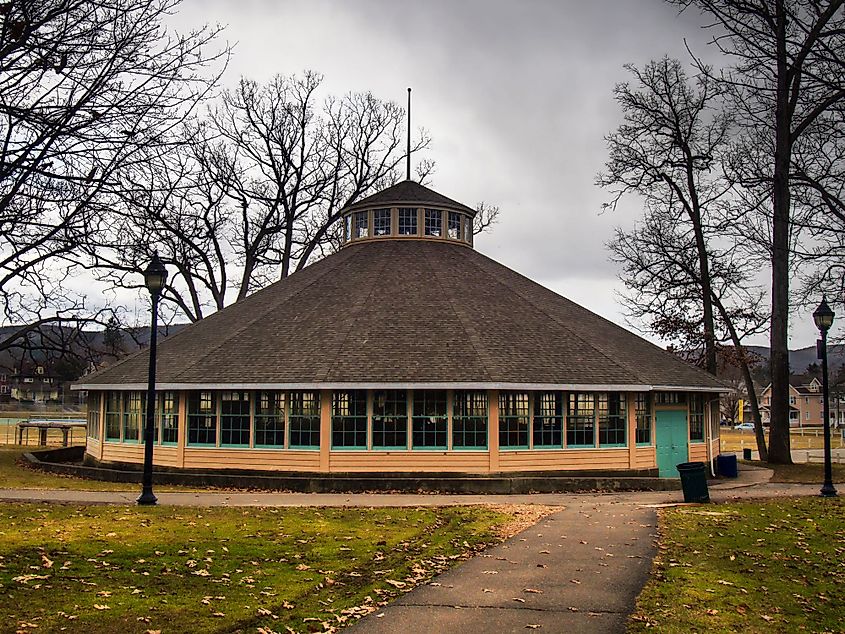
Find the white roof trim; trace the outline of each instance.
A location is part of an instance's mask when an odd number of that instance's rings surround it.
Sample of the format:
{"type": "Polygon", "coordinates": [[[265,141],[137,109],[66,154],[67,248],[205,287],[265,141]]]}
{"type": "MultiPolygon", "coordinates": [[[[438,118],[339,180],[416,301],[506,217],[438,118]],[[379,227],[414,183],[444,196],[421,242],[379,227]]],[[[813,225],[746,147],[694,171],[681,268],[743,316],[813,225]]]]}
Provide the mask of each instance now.
{"type": "MultiPolygon", "coordinates": [[[[712,388],[697,386],[658,386],[642,384],[552,384],[530,383],[466,382],[437,383],[413,382],[389,382],[289,383],[168,383],[156,383],[156,389],[160,391],[169,390],[303,390],[336,389],[464,389],[573,391],[632,391],[636,392],[667,391],[725,392],[728,388],[712,388]]],[[[71,390],[122,391],[146,391],[147,383],[93,384],[78,383],[72,386],[71,390]]]]}

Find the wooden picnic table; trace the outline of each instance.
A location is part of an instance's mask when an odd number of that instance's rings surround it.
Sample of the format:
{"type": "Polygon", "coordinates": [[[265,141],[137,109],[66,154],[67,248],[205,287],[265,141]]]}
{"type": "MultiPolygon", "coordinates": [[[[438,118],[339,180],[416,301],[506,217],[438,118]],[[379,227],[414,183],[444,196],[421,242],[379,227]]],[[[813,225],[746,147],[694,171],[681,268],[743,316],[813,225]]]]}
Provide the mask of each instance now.
{"type": "Polygon", "coordinates": [[[86,421],[81,419],[72,419],[58,420],[43,419],[37,420],[20,421],[16,426],[16,444],[28,444],[28,439],[29,429],[38,429],[39,446],[47,446],[47,434],[50,429],[59,429],[62,433],[62,446],[66,448],[73,439],[73,429],[86,428],[86,421]],[[23,442],[26,437],[26,443],[23,442]]]}

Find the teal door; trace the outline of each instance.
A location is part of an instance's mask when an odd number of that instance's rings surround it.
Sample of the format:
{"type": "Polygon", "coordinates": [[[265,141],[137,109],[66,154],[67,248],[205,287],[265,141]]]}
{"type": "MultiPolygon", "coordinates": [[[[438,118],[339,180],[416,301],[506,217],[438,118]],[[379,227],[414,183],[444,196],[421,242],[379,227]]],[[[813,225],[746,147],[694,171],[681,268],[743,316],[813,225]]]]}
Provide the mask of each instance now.
{"type": "Polygon", "coordinates": [[[686,410],[657,410],[656,417],[655,439],[657,463],[660,477],[679,477],[676,465],[688,461],[688,435],[686,410]]]}

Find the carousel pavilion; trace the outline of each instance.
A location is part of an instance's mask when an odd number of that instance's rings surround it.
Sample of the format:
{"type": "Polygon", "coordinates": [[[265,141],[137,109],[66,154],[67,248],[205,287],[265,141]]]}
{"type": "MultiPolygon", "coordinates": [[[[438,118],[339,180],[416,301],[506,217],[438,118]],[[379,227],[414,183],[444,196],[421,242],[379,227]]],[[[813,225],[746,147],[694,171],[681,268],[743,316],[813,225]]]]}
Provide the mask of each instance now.
{"type": "MultiPolygon", "coordinates": [[[[472,228],[474,210],[414,182],[404,181],[349,206],[343,214],[345,244],[338,252],[182,330],[158,345],[155,468],[202,470],[242,470],[283,473],[471,473],[562,472],[585,475],[596,472],[676,477],[675,464],[687,461],[712,461],[718,452],[718,394],[726,388],[712,376],[474,250],[472,228]]],[[[74,387],[89,391],[86,460],[102,465],[141,464],[148,354],[146,350],[83,379],[74,387]]]]}

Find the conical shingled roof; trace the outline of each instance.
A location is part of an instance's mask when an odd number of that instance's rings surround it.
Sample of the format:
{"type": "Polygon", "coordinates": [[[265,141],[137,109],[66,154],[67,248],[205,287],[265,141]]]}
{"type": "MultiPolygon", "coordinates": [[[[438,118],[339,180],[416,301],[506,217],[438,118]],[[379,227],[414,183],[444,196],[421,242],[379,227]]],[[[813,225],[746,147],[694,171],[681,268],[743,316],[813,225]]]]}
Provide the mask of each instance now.
{"type": "Polygon", "coordinates": [[[469,207],[411,180],[405,180],[349,205],[344,211],[348,211],[379,206],[428,206],[451,209],[474,215],[476,211],[469,207]]]}
{"type": "MultiPolygon", "coordinates": [[[[355,243],[164,340],[159,346],[157,378],[159,389],[189,389],[193,387],[304,389],[310,387],[377,386],[540,388],[629,389],[677,388],[723,391],[725,386],[701,370],[464,245],[444,241],[384,239],[355,243]]],[[[146,385],[148,358],[145,351],[81,380],[78,389],[142,388],[146,385]]]]}

